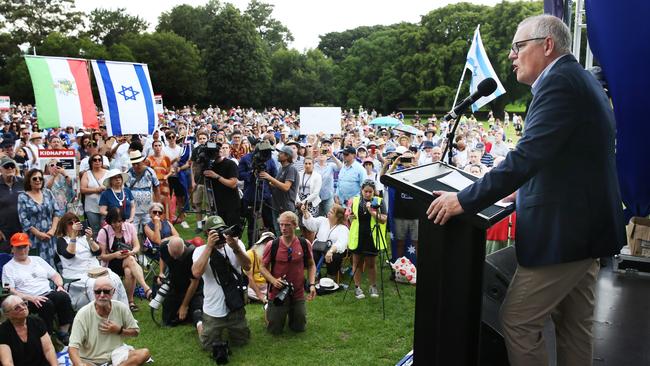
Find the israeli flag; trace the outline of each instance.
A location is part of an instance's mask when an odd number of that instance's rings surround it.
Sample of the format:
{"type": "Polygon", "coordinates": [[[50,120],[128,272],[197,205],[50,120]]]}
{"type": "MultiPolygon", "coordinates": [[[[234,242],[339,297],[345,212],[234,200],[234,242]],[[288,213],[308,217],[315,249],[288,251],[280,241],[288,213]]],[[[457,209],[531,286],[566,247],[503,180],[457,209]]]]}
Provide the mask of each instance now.
{"type": "Polygon", "coordinates": [[[156,117],[153,91],[147,65],[143,64],[97,60],[93,60],[92,65],[100,96],[104,113],[106,127],[109,136],[117,136],[129,134],[141,134],[152,135],[156,127],[156,117]]]}
{"type": "Polygon", "coordinates": [[[478,84],[486,78],[493,78],[497,84],[497,89],[491,95],[478,99],[472,106],[472,112],[476,111],[486,104],[490,102],[506,92],[506,91],[494,70],[487,56],[480,36],[479,25],[475,31],[472,43],[467,55],[467,58],[465,68],[470,70],[472,72],[472,76],[470,84],[470,93],[474,93],[477,89],[478,84]]]}

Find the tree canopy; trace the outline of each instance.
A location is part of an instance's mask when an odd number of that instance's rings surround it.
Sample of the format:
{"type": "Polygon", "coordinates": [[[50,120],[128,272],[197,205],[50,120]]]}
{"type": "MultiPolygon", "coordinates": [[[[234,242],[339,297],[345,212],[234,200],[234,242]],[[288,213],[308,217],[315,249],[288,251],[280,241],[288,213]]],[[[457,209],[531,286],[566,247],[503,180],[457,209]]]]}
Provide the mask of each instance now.
{"type": "MultiPolygon", "coordinates": [[[[517,25],[525,17],[542,13],[542,2],[502,2],[492,7],[467,3],[449,5],[424,14],[418,23],[367,26],[321,35],[318,48],[301,51],[288,48],[294,37],[289,29],[273,16],[273,5],[257,0],[251,0],[244,12],[220,0],[210,0],[202,6],[179,5],[160,15],[154,32],[148,31],[150,25],[141,18],[127,13],[125,9],[95,9],[84,15],[75,8],[74,0],[35,0],[24,2],[10,0],[0,3],[0,95],[10,95],[14,100],[33,101],[31,85],[19,45],[36,47],[37,54],[140,62],[148,64],[155,92],[163,94],[166,104],[214,104],[262,107],[272,105],[291,108],[310,105],[333,105],[356,108],[361,105],[383,112],[412,108],[435,110],[448,109],[453,100],[475,29],[479,23],[486,52],[507,93],[489,106],[499,113],[508,102],[526,102],[529,97],[525,87],[517,83],[507,56],[517,25]]],[[[468,90],[467,76],[461,94],[468,90]]]]}

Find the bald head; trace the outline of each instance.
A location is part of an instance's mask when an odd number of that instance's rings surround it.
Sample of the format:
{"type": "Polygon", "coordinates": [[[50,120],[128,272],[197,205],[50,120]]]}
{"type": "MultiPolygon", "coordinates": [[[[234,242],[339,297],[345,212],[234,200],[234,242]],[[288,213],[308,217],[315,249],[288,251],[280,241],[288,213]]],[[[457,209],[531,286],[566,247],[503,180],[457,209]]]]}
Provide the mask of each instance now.
{"type": "Polygon", "coordinates": [[[183,253],[185,249],[185,244],[183,239],[179,237],[175,236],[176,237],[171,237],[168,242],[168,249],[170,256],[176,259],[180,257],[183,253]]]}
{"type": "Polygon", "coordinates": [[[109,277],[110,276],[101,276],[96,279],[96,280],[94,284],[94,288],[95,290],[100,289],[114,289],[113,284],[109,277]]]}

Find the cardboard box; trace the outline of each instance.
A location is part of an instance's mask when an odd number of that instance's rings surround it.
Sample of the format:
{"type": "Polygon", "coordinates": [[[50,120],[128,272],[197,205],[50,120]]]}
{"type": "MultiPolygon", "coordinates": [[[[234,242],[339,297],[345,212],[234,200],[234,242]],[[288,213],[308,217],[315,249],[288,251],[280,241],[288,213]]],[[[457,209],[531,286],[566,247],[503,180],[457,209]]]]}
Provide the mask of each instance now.
{"type": "Polygon", "coordinates": [[[628,245],[630,249],[630,254],[636,256],[641,256],[650,257],[650,219],[642,217],[632,217],[629,224],[626,227],[628,241],[628,245]]]}

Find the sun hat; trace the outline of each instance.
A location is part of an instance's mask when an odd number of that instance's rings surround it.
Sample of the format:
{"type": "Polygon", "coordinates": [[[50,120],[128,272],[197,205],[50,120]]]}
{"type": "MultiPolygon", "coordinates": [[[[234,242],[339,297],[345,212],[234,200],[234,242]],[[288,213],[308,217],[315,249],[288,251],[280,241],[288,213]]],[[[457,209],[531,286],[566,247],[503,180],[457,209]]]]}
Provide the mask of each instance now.
{"type": "Polygon", "coordinates": [[[333,292],[338,290],[339,289],[339,285],[332,279],[327,277],[324,277],[319,280],[319,283],[315,286],[317,290],[328,292],[333,292]]]}
{"type": "Polygon", "coordinates": [[[262,233],[260,237],[255,243],[254,245],[257,245],[264,244],[269,240],[274,239],[276,238],[274,233],[272,232],[267,232],[269,231],[262,233]]]}
{"type": "Polygon", "coordinates": [[[134,164],[139,163],[145,160],[145,158],[139,150],[129,151],[129,156],[131,164],[134,164]]]}
{"type": "Polygon", "coordinates": [[[124,185],[128,181],[129,177],[127,173],[122,172],[118,169],[110,169],[102,182],[105,187],[110,188],[110,180],[111,178],[116,176],[121,175],[124,185]]]}

